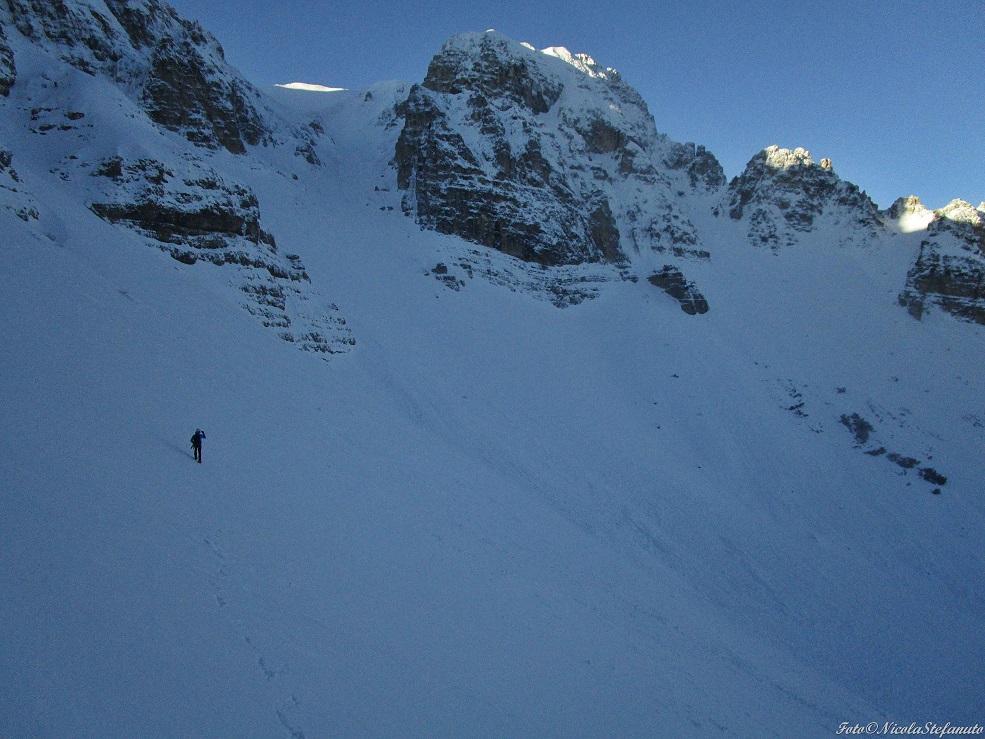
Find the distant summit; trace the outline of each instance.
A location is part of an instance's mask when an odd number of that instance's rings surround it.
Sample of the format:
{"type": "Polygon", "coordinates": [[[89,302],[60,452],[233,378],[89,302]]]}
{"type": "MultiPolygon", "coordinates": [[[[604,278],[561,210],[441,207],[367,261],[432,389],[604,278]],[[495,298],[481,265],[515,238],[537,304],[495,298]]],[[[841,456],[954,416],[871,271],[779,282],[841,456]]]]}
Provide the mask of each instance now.
{"type": "Polygon", "coordinates": [[[806,149],[784,149],[774,145],[767,148],[752,158],[741,175],[732,180],[728,189],[728,213],[731,218],[748,224],[747,236],[752,244],[776,248],[795,245],[799,235],[813,231],[822,219],[836,222],[845,232],[845,238],[860,237],[867,240],[877,236],[880,223],[876,206],[857,186],[838,177],[829,158],[816,164],[806,149]]]}

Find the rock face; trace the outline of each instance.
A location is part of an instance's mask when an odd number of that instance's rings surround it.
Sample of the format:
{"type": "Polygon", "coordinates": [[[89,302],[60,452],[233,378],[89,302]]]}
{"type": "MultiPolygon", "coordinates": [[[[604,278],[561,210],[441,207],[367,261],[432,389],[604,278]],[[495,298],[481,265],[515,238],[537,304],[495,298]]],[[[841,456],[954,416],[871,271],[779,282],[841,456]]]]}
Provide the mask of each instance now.
{"type": "Polygon", "coordinates": [[[13,212],[24,221],[36,220],[39,216],[32,197],[25,191],[20,178],[12,165],[13,158],[12,153],[8,150],[0,148],[0,206],[13,212]]]}
{"type": "Polygon", "coordinates": [[[928,230],[926,238],[921,242],[919,255],[913,268],[909,271],[905,288],[898,300],[917,319],[922,318],[931,304],[960,319],[985,325],[985,213],[962,200],[954,200],[946,207],[933,213],[935,217],[928,230]]]}
{"type": "MultiPolygon", "coordinates": [[[[268,142],[271,135],[260,111],[259,93],[227,66],[220,44],[197,24],[180,18],[169,6],[156,0],[11,0],[0,8],[0,25],[14,28],[27,39],[52,51],[63,61],[90,75],[104,74],[126,88],[142,102],[152,120],[170,130],[183,134],[190,142],[209,148],[224,148],[235,154],[245,153],[246,147],[268,142]]],[[[9,88],[14,76],[13,57],[0,37],[0,93],[9,88]]]]}
{"type": "MultiPolygon", "coordinates": [[[[71,152],[46,170],[69,184],[93,213],[188,265],[221,270],[221,279],[239,294],[243,307],[282,338],[302,349],[327,355],[347,351],[354,341],[336,306],[321,301],[298,255],[281,254],[273,235],[262,227],[260,203],[252,188],[220,173],[217,153],[248,154],[250,146],[285,144],[314,166],[319,163],[313,146],[320,132],[278,119],[254,88],[227,65],[218,42],[196,24],[182,19],[160,0],[11,0],[0,5],[0,90],[9,105],[23,111],[30,135],[51,137],[51,150],[71,152]],[[17,77],[15,60],[29,48],[32,68],[41,72],[17,77]],[[116,131],[118,126],[134,135],[120,142],[103,130],[116,131]]],[[[12,166],[13,152],[0,149],[0,204],[25,220],[41,218],[12,166]]]]}
{"type": "Polygon", "coordinates": [[[7,42],[7,39],[2,25],[0,25],[0,96],[4,97],[8,96],[16,78],[16,70],[13,53],[7,42]]]}
{"type": "Polygon", "coordinates": [[[662,289],[669,295],[679,302],[682,310],[689,315],[695,315],[707,313],[710,309],[707,301],[692,282],[687,281],[680,269],[672,265],[665,265],[661,270],[648,278],[651,284],[662,289]]]}
{"type": "Polygon", "coordinates": [[[882,213],[883,219],[894,224],[902,233],[925,230],[935,218],[934,212],[926,208],[917,196],[910,196],[897,199],[890,208],[882,213]]]}
{"type": "Polygon", "coordinates": [[[399,187],[406,191],[403,208],[423,226],[494,248],[527,261],[550,265],[621,261],[636,251],[697,242],[697,235],[678,194],[705,194],[725,185],[719,162],[700,146],[676,144],[659,134],[642,98],[613,70],[602,68],[591,59],[557,47],[540,52],[492,32],[454,36],[433,60],[423,84],[414,86],[398,112],[403,124],[394,157],[399,187]]]}
{"type": "Polygon", "coordinates": [[[792,150],[771,146],[752,158],[741,175],[733,179],[729,185],[726,200],[726,210],[731,218],[749,224],[747,233],[750,243],[775,249],[794,245],[802,234],[814,230],[823,220],[843,227],[847,231],[871,237],[876,237],[880,224],[878,211],[871,199],[856,186],[838,177],[831,167],[830,160],[823,160],[822,165],[815,164],[807,151],[801,148],[792,150]]]}
{"type": "Polygon", "coordinates": [[[91,176],[104,196],[90,206],[93,212],[109,222],[133,229],[177,260],[188,265],[203,262],[229,269],[230,282],[244,294],[243,306],[266,327],[276,329],[279,336],[302,349],[328,354],[344,351],[355,342],[336,306],[309,307],[310,281],[299,256],[280,254],[273,236],[261,227],[259,203],[250,187],[229,182],[217,173],[196,162],[183,163],[184,171],[176,172],[173,165],[153,160],[125,161],[117,157],[105,161],[91,176]]]}

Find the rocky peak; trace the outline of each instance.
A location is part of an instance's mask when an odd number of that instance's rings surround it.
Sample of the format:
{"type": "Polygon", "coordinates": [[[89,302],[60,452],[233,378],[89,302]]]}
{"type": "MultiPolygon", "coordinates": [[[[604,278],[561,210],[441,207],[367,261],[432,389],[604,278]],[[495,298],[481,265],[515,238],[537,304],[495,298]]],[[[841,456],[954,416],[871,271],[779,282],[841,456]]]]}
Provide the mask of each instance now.
{"type": "Polygon", "coordinates": [[[898,198],[886,212],[887,216],[894,219],[899,219],[906,216],[917,215],[921,216],[926,213],[932,213],[922,203],[918,196],[910,195],[912,196],[898,198]]]}
{"type": "Polygon", "coordinates": [[[884,219],[895,224],[899,230],[905,233],[925,230],[935,218],[934,212],[925,207],[918,197],[912,195],[906,198],[902,197],[896,200],[891,207],[882,213],[884,219]]]}
{"type": "Polygon", "coordinates": [[[876,207],[869,197],[852,183],[842,180],[834,171],[829,159],[817,165],[804,148],[791,150],[772,145],[752,158],[741,175],[733,179],[729,185],[726,197],[727,210],[731,218],[749,222],[748,236],[751,243],[776,248],[793,245],[798,239],[798,234],[813,231],[821,218],[831,218],[833,222],[851,226],[863,236],[874,236],[880,221],[876,207]]]}
{"type": "MultiPolygon", "coordinates": [[[[266,142],[271,136],[260,112],[259,93],[226,64],[222,49],[214,37],[195,23],[180,18],[169,6],[159,0],[10,0],[0,10],[0,26],[9,28],[84,73],[109,77],[140,101],[154,122],[186,136],[190,142],[209,148],[224,148],[236,154],[245,152],[247,146],[266,142]]],[[[9,88],[16,74],[9,46],[0,37],[0,92],[9,88]]]]}
{"type": "Polygon", "coordinates": [[[394,155],[399,187],[406,191],[403,208],[424,227],[456,235],[530,261],[548,265],[621,260],[638,251],[697,242],[696,232],[681,203],[680,193],[700,194],[718,189],[725,183],[720,165],[703,147],[675,143],[659,134],[642,98],[613,70],[604,68],[589,57],[556,46],[542,52],[493,32],[452,37],[435,57],[422,84],[414,86],[398,113],[404,124],[394,155]]]}
{"type": "Polygon", "coordinates": [[[498,101],[507,106],[518,105],[536,114],[547,112],[557,100],[561,91],[559,83],[546,75],[521,49],[529,49],[493,32],[481,34],[466,34],[454,37],[446,43],[430,64],[423,86],[432,92],[456,95],[467,92],[498,101]]]}
{"type": "Polygon", "coordinates": [[[908,274],[906,285],[898,301],[917,319],[922,318],[932,304],[961,319],[985,325],[985,213],[962,200],[954,200],[945,207],[934,212],[934,218],[921,245],[917,261],[908,274]]]}
{"type": "MultiPolygon", "coordinates": [[[[281,253],[272,234],[261,226],[259,199],[250,186],[221,172],[225,157],[207,156],[211,149],[243,154],[252,146],[272,140],[260,94],[227,65],[220,44],[197,24],[182,19],[161,0],[11,0],[0,4],[0,91],[14,101],[8,108],[29,111],[29,135],[51,137],[52,161],[30,168],[23,180],[11,165],[25,150],[0,148],[0,206],[26,221],[43,219],[28,188],[38,176],[57,175],[94,214],[133,239],[161,249],[186,266],[200,263],[222,268],[243,307],[283,339],[301,349],[326,355],[347,351],[354,341],[335,305],[325,305],[312,285],[299,255],[281,253]],[[14,62],[23,59],[24,70],[19,79],[14,62]]],[[[295,135],[291,143],[310,143],[313,129],[304,138],[282,122],[281,130],[295,135]]],[[[37,138],[25,147],[27,154],[46,150],[37,138]]]]}
{"type": "Polygon", "coordinates": [[[979,237],[985,233],[985,214],[982,207],[976,208],[966,201],[959,199],[954,199],[947,206],[934,212],[937,219],[934,223],[938,230],[947,230],[971,237],[972,241],[977,242],[979,237]]]}

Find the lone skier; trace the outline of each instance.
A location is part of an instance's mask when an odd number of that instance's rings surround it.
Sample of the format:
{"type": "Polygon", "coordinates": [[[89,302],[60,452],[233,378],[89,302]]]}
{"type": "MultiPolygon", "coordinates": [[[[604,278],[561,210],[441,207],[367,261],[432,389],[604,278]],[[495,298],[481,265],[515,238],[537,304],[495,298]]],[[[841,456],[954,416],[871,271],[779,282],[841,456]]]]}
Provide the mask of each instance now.
{"type": "Polygon", "coordinates": [[[202,461],[202,440],[206,438],[205,434],[201,429],[197,429],[191,438],[191,442],[194,453],[194,459],[201,464],[202,461]]]}

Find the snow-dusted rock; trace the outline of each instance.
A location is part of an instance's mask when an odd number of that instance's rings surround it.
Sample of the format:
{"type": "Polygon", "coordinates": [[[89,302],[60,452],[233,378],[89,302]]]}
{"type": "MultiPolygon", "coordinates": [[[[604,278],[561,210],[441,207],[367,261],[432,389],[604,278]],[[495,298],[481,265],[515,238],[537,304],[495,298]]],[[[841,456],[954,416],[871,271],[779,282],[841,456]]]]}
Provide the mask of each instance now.
{"type": "Polygon", "coordinates": [[[876,237],[880,223],[877,208],[868,196],[855,185],[842,179],[833,171],[829,159],[826,166],[816,164],[804,148],[792,150],[770,146],[752,158],[741,175],[733,179],[728,188],[725,205],[731,218],[748,224],[748,238],[751,243],[776,249],[796,244],[800,235],[814,230],[822,219],[842,227],[847,239],[864,239],[876,237]]]}
{"type": "MultiPolygon", "coordinates": [[[[336,306],[321,299],[298,256],[281,254],[272,235],[261,226],[260,202],[252,187],[221,169],[219,153],[248,154],[252,146],[271,143],[317,166],[318,129],[280,118],[257,91],[226,63],[219,43],[195,23],[180,18],[170,6],[158,0],[12,0],[0,7],[0,92],[7,94],[4,104],[27,135],[24,151],[35,150],[29,138],[47,137],[48,163],[33,170],[34,175],[68,183],[76,197],[103,220],[135,234],[184,263],[222,267],[223,278],[240,298],[241,305],[282,338],[306,350],[328,354],[347,351],[354,341],[336,306]],[[3,83],[16,77],[17,87],[3,83]]],[[[44,199],[36,206],[10,162],[21,153],[15,146],[0,151],[0,204],[25,220],[44,218],[44,199]]]]}
{"type": "Polygon", "coordinates": [[[12,153],[6,149],[0,148],[0,206],[12,211],[23,220],[28,221],[39,217],[33,198],[25,190],[22,182],[16,171],[12,166],[12,153]]]}
{"type": "Polygon", "coordinates": [[[434,59],[423,84],[414,86],[399,113],[404,125],[394,154],[399,186],[406,191],[404,207],[423,227],[457,235],[526,260],[548,265],[623,260],[637,251],[698,242],[696,231],[687,215],[686,196],[714,191],[725,183],[721,167],[704,148],[673,143],[658,132],[643,99],[613,70],[603,68],[590,58],[557,47],[540,52],[493,32],[453,36],[434,59]]]}
{"type": "Polygon", "coordinates": [[[679,302],[683,311],[690,315],[694,315],[707,313],[709,309],[707,301],[694,284],[686,279],[680,269],[672,265],[665,265],[660,271],[651,275],[648,279],[651,284],[662,289],[669,295],[679,302]]]}
{"type": "Polygon", "coordinates": [[[16,70],[13,53],[7,42],[5,32],[2,24],[0,24],[0,96],[6,97],[14,83],[16,76],[16,70]]]}
{"type": "Polygon", "coordinates": [[[956,198],[944,208],[934,212],[935,219],[930,225],[926,238],[921,242],[919,255],[915,264],[908,274],[905,288],[899,302],[916,318],[920,319],[927,310],[928,304],[932,304],[961,319],[985,325],[985,215],[969,203],[956,198]]]}
{"type": "MultiPolygon", "coordinates": [[[[271,138],[270,126],[264,121],[259,93],[228,66],[219,42],[196,23],[181,19],[170,6],[157,0],[11,0],[0,12],[0,26],[8,27],[77,69],[91,75],[104,74],[126,88],[133,97],[140,100],[152,120],[170,130],[181,133],[197,145],[215,149],[221,147],[238,154],[271,138]]],[[[13,59],[6,61],[5,46],[0,38],[0,92],[10,85],[4,81],[13,78],[13,59]]]]}
{"type": "Polygon", "coordinates": [[[900,232],[906,233],[925,230],[935,218],[934,212],[924,206],[918,197],[912,195],[906,198],[902,197],[896,200],[891,207],[882,213],[884,220],[894,224],[900,232]]]}
{"type": "Polygon", "coordinates": [[[309,299],[316,297],[299,256],[281,254],[272,234],[262,229],[258,199],[249,186],[230,182],[197,160],[180,163],[181,168],[154,160],[124,161],[116,156],[102,163],[91,175],[102,195],[89,207],[104,220],[133,229],[180,262],[193,265],[199,261],[230,268],[230,284],[242,292],[244,307],[266,327],[276,329],[280,337],[304,350],[332,354],[346,351],[355,342],[336,306],[318,306],[318,299],[309,308],[309,299]]]}

